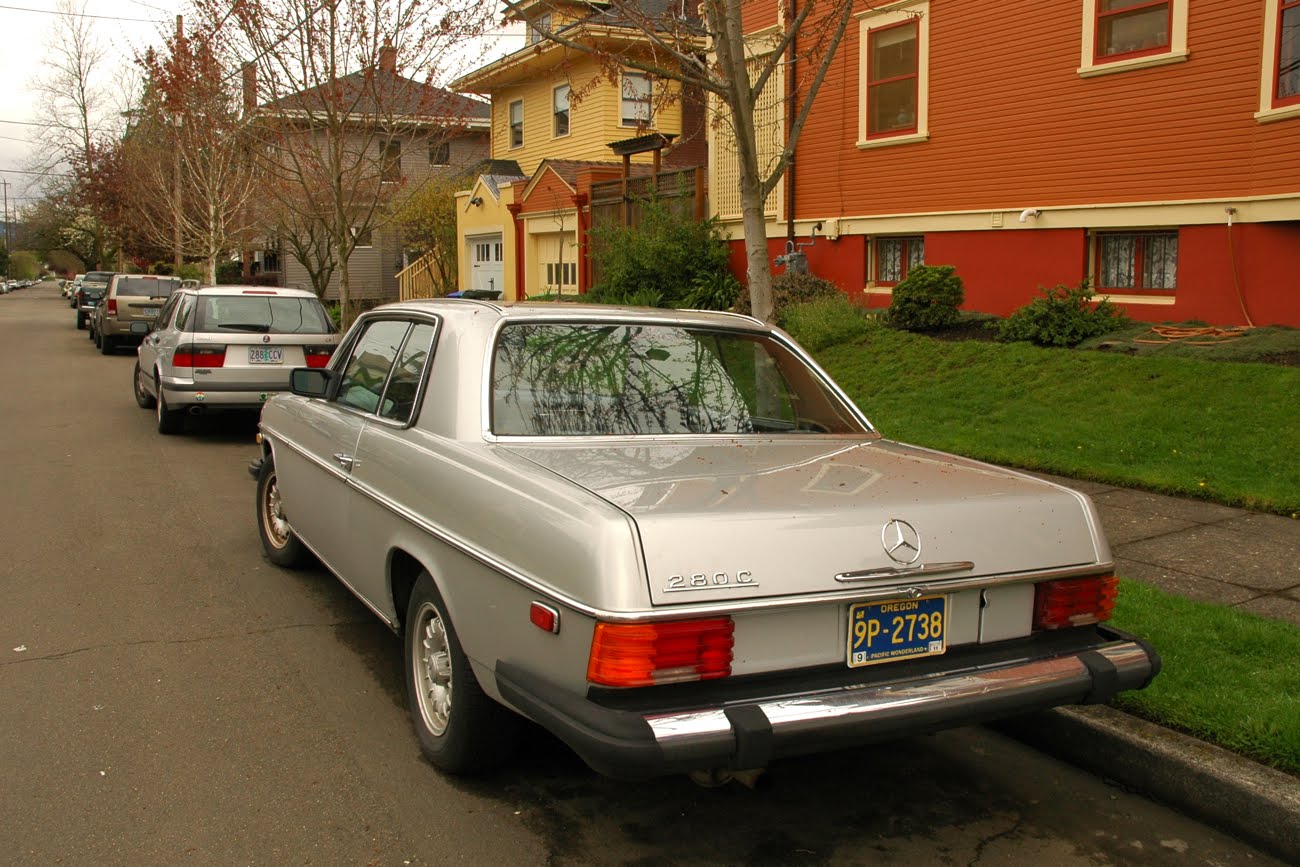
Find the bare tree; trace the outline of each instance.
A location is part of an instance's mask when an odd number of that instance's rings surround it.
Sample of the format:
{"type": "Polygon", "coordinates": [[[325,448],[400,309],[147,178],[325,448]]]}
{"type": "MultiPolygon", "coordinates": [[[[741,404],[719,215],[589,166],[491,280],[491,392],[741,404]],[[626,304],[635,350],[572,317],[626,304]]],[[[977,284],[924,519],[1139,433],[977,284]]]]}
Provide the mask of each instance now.
{"type": "MultiPolygon", "coordinates": [[[[93,20],[84,16],[90,0],[57,0],[57,12],[41,73],[30,82],[30,89],[36,96],[39,110],[50,126],[35,143],[34,156],[29,168],[60,188],[63,169],[70,166],[78,178],[91,174],[95,159],[97,142],[121,127],[115,120],[103,79],[106,74],[107,51],[97,38],[93,28],[93,20]]],[[[92,208],[85,205],[76,222],[78,236],[85,242],[80,253],[89,266],[97,267],[105,255],[105,232],[92,208]]],[[[76,193],[75,185],[62,191],[76,193]]]]}
{"type": "Polygon", "coordinates": [[[165,53],[149,50],[138,60],[145,76],[144,94],[136,114],[136,124],[124,144],[134,153],[136,173],[142,182],[138,190],[144,201],[138,211],[152,240],[163,247],[172,242],[178,268],[182,252],[204,261],[204,282],[215,285],[217,261],[239,247],[239,242],[253,230],[253,198],[259,189],[254,156],[246,135],[249,120],[243,115],[238,94],[225,67],[207,42],[186,39],[179,30],[167,43],[165,53]]]}
{"type": "MultiPolygon", "coordinates": [[[[670,0],[666,2],[611,0],[594,7],[591,16],[575,26],[559,26],[572,20],[574,5],[563,0],[536,3],[502,0],[509,11],[523,17],[526,10],[531,27],[545,39],[599,59],[613,82],[623,68],[633,68],[706,94],[713,108],[712,129],[734,144],[737,153],[741,210],[744,230],[749,290],[754,315],[765,320],[772,319],[771,274],[766,235],[765,202],[780,182],[792,160],[796,144],[818,92],[856,8],[870,8],[872,4],[853,0],[805,0],[797,4],[780,3],[781,17],[778,28],[762,28],[760,37],[747,37],[745,25],[746,0],[670,0]],[[774,152],[765,153],[761,144],[761,107],[776,102],[785,108],[785,137],[774,152]],[[631,30],[639,37],[636,41],[595,38],[611,29],[631,30]],[[780,86],[784,69],[785,92],[773,95],[772,90],[780,86]],[[555,13],[549,18],[539,17],[544,10],[555,13]]],[[[666,89],[655,92],[655,99],[681,98],[666,89]]]]}
{"type": "Polygon", "coordinates": [[[482,34],[492,19],[491,6],[478,0],[441,0],[436,5],[410,0],[260,0],[231,4],[229,0],[196,0],[200,13],[213,23],[231,21],[238,34],[234,50],[253,57],[257,85],[255,133],[266,179],[265,189],[282,215],[280,225],[303,228],[314,223],[310,236],[325,241],[337,267],[340,301],[345,323],[350,314],[349,262],[358,244],[391,219],[393,202],[404,183],[398,163],[401,142],[413,132],[450,136],[463,121],[465,99],[432,86],[433,78],[450,73],[464,41],[482,34]],[[425,78],[417,81],[399,74],[398,69],[419,69],[425,78]]]}

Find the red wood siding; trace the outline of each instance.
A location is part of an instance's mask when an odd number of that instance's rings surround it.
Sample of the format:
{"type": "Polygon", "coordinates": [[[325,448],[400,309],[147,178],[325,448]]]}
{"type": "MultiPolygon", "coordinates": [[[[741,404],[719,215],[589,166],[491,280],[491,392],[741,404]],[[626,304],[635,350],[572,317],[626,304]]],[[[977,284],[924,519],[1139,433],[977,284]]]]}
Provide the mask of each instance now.
{"type": "Polygon", "coordinates": [[[851,26],[799,143],[796,216],[802,218],[1143,201],[1165,201],[1294,192],[1297,186],[1296,153],[1300,151],[1300,119],[1264,124],[1256,122],[1264,15],[1264,0],[1189,0],[1188,61],[1088,78],[1079,78],[1081,13],[1079,3],[1012,0],[998,4],[931,0],[930,40],[929,141],[865,151],[857,150],[859,32],[851,26]]]}

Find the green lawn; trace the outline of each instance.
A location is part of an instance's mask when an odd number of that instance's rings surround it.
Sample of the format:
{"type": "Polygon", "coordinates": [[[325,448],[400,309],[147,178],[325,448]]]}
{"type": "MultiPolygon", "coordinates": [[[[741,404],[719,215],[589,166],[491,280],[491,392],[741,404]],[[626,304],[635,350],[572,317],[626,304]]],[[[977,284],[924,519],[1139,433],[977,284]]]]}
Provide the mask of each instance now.
{"type": "Polygon", "coordinates": [[[1115,702],[1117,707],[1220,745],[1293,774],[1300,774],[1300,683],[1296,661],[1300,659],[1300,631],[1290,625],[1221,606],[1183,599],[1139,583],[1124,581],[1114,616],[1115,625],[1149,640],[1162,657],[1163,670],[1146,690],[1122,694],[1115,702]]]}
{"type": "Polygon", "coordinates": [[[945,341],[876,327],[862,343],[834,345],[816,354],[819,360],[887,437],[1013,466],[1194,497],[1289,515],[1300,514],[1300,368],[1253,363],[1224,363],[1191,358],[1133,356],[975,341],[945,341]]]}

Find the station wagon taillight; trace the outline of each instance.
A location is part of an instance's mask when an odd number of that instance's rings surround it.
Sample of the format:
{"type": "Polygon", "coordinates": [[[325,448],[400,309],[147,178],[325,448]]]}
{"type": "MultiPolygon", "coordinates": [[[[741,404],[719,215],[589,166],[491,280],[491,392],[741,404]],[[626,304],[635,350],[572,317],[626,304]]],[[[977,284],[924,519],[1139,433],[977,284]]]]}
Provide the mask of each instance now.
{"type": "Polygon", "coordinates": [[[634,687],[722,678],[731,675],[734,640],[734,623],[729,616],[696,620],[640,623],[596,623],[591,647],[587,678],[593,684],[617,687],[634,687]]]}
{"type": "Polygon", "coordinates": [[[323,346],[305,346],[303,350],[307,366],[311,368],[323,368],[327,365],[333,353],[334,347],[329,345],[323,346]]]}
{"type": "Polygon", "coordinates": [[[1118,579],[1112,575],[1042,582],[1035,585],[1034,629],[1051,630],[1093,624],[1110,619],[1118,593],[1118,579]]]}
{"type": "Polygon", "coordinates": [[[225,346],[198,346],[186,344],[178,347],[173,354],[172,363],[174,367],[199,368],[223,368],[226,352],[225,346]]]}

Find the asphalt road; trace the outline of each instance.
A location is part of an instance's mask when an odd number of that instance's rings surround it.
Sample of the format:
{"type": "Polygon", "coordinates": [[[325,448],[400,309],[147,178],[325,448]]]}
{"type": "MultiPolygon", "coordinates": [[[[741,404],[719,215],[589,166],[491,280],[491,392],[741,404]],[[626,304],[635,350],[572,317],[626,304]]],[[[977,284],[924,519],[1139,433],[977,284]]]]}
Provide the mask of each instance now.
{"type": "Polygon", "coordinates": [[[513,766],[487,779],[446,778],[423,761],[404,706],[397,639],[329,574],[281,571],[262,559],[253,518],[253,421],[202,418],[182,437],[161,437],[130,395],[133,352],[100,357],[51,283],[0,297],[0,447],[4,472],[0,496],[0,863],[29,864],[690,864],[1275,864],[1233,839],[979,727],[775,765],[759,788],[700,789],[682,777],[630,784],[598,777],[548,735],[533,731],[513,766]]]}

